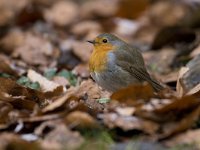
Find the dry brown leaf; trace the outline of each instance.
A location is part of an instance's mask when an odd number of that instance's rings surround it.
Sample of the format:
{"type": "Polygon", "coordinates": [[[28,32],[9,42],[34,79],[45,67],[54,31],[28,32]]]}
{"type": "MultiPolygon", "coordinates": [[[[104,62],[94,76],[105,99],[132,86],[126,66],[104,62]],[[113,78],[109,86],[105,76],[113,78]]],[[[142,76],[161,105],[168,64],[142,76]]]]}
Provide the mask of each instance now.
{"type": "Polygon", "coordinates": [[[180,96],[185,95],[189,95],[197,93],[200,89],[199,84],[200,80],[199,76],[200,72],[200,66],[199,68],[200,60],[200,55],[197,56],[187,63],[186,67],[182,67],[180,71],[177,86],[177,91],[180,96]]]}
{"type": "Polygon", "coordinates": [[[7,127],[9,124],[11,120],[10,121],[9,113],[13,110],[13,106],[11,104],[3,102],[0,101],[0,124],[1,128],[7,127]]]}
{"type": "Polygon", "coordinates": [[[42,91],[46,92],[53,91],[60,86],[60,85],[54,82],[49,80],[40,74],[35,71],[30,69],[29,71],[28,69],[28,72],[27,77],[33,82],[38,82],[40,84],[42,91]]]}
{"type": "Polygon", "coordinates": [[[188,93],[189,91],[194,92],[198,92],[198,85],[200,81],[200,77],[199,79],[200,73],[200,55],[197,56],[188,62],[185,68],[188,68],[188,70],[181,76],[180,81],[184,91],[186,92],[184,94],[188,93]],[[191,91],[192,90],[194,91],[191,91]]]}
{"type": "Polygon", "coordinates": [[[16,99],[10,102],[15,108],[20,109],[24,109],[28,110],[33,111],[34,108],[36,107],[37,103],[33,101],[29,100],[17,99],[16,97],[16,99]]]}
{"type": "Polygon", "coordinates": [[[64,103],[66,103],[69,98],[75,95],[76,91],[76,89],[72,88],[70,89],[68,89],[63,95],[58,98],[57,98],[51,103],[44,108],[43,108],[42,112],[46,113],[47,112],[52,111],[64,105],[64,103]]]}
{"type": "Polygon", "coordinates": [[[60,26],[65,26],[71,24],[77,19],[79,13],[78,9],[79,10],[78,6],[72,1],[59,1],[55,3],[51,8],[44,11],[44,17],[46,21],[54,24],[60,26]]]}
{"type": "Polygon", "coordinates": [[[176,4],[172,1],[161,1],[156,3],[145,13],[150,17],[150,18],[153,23],[160,26],[171,26],[176,24],[183,19],[188,12],[188,11],[189,10],[184,7],[186,6],[180,3],[180,5],[174,5],[176,4]],[[161,19],[164,17],[166,19],[161,19]]]}
{"type": "Polygon", "coordinates": [[[47,106],[41,111],[46,112],[52,111],[60,107],[64,106],[64,105],[69,99],[74,98],[75,100],[80,99],[86,99],[83,97],[86,97],[88,99],[95,99],[100,98],[100,92],[101,92],[97,85],[91,80],[85,80],[87,81],[83,81],[79,87],[74,88],[72,87],[66,91],[66,93],[58,98],[54,99],[52,103],[47,106]]]}
{"type": "Polygon", "coordinates": [[[35,135],[40,136],[44,136],[45,134],[45,130],[48,128],[52,128],[50,129],[57,128],[55,127],[59,124],[63,124],[63,121],[60,119],[56,119],[52,118],[52,119],[42,122],[39,126],[35,128],[34,133],[35,135]]]}
{"type": "Polygon", "coordinates": [[[118,127],[124,130],[124,131],[135,130],[139,130],[149,134],[151,134],[155,133],[158,129],[159,125],[151,121],[145,120],[142,119],[134,116],[124,116],[118,115],[115,113],[105,113],[100,116],[103,120],[104,124],[108,126],[110,128],[114,128],[118,127]]]}
{"type": "MultiPolygon", "coordinates": [[[[63,91],[63,88],[57,87],[59,88],[54,89],[54,91],[46,92],[44,93],[33,89],[27,88],[23,86],[17,84],[16,81],[12,80],[8,78],[0,78],[0,97],[1,95],[0,100],[11,102],[15,102],[16,101],[18,103],[17,101],[23,100],[27,100],[31,102],[26,102],[31,104],[29,105],[32,107],[31,105],[36,102],[37,104],[38,102],[39,106],[44,107],[44,103],[45,104],[47,98],[50,98],[61,95],[63,91]]],[[[28,104],[27,106],[29,106],[28,104]]]]}
{"type": "Polygon", "coordinates": [[[193,95],[197,94],[200,90],[200,84],[196,85],[195,87],[188,91],[186,95],[193,95]]]}
{"type": "Polygon", "coordinates": [[[199,140],[200,134],[200,130],[198,129],[194,130],[190,130],[184,133],[178,135],[170,139],[165,142],[166,145],[172,147],[177,145],[192,144],[192,145],[195,144],[195,147],[196,145],[198,150],[200,147],[200,138],[199,140]]]}
{"type": "Polygon", "coordinates": [[[120,35],[125,37],[134,35],[140,26],[140,23],[136,21],[132,20],[124,19],[120,18],[116,18],[118,19],[115,19],[115,27],[116,25],[115,30],[115,34],[120,36],[120,35]]]}
{"type": "Polygon", "coordinates": [[[79,133],[74,131],[70,131],[64,124],[58,124],[55,129],[47,134],[44,139],[44,140],[40,142],[43,148],[46,149],[67,149],[74,150],[81,146],[84,140],[79,133]]]}
{"type": "Polygon", "coordinates": [[[14,29],[12,30],[0,41],[0,45],[2,46],[6,53],[10,53],[14,51],[13,50],[19,46],[21,46],[24,42],[25,38],[25,34],[20,30],[18,29],[14,29]]]}
{"type": "MultiPolygon", "coordinates": [[[[183,112],[187,110],[187,109],[190,110],[190,109],[198,107],[198,106],[200,103],[200,101],[196,98],[192,96],[186,96],[184,97],[183,97],[179,99],[178,98],[176,99],[170,103],[165,105],[161,108],[154,110],[154,112],[160,115],[165,114],[165,115],[169,112],[173,112],[173,113],[177,112],[180,113],[180,111],[184,111],[183,112]]],[[[182,112],[181,115],[183,115],[182,112]]]]}
{"type": "MultiPolygon", "coordinates": [[[[165,104],[163,104],[163,106],[159,108],[156,108],[150,111],[148,111],[145,113],[140,110],[141,109],[136,110],[136,114],[141,117],[147,118],[155,121],[162,122],[167,122],[176,120],[180,119],[186,115],[190,112],[197,108],[200,103],[198,99],[196,97],[192,96],[184,96],[186,97],[172,99],[171,102],[169,102],[165,104]]],[[[161,101],[162,103],[162,98],[161,101]]]]}
{"type": "Polygon", "coordinates": [[[0,77],[0,91],[5,94],[3,95],[8,98],[11,97],[16,98],[20,97],[21,98],[27,98],[27,99],[35,101],[38,100],[38,101],[45,98],[43,93],[40,92],[32,89],[27,88],[17,84],[16,81],[13,80],[8,78],[4,78],[0,77]]]}
{"type": "Polygon", "coordinates": [[[155,76],[163,83],[177,82],[178,75],[178,71],[174,71],[172,72],[168,73],[170,74],[160,75],[155,76]]]}
{"type": "Polygon", "coordinates": [[[16,4],[14,0],[8,0],[10,1],[5,0],[1,0],[0,3],[0,14],[1,12],[0,19],[0,26],[3,26],[8,24],[13,20],[17,13],[18,13],[30,3],[30,1],[26,0],[21,0],[21,1],[17,3],[16,4]]]}
{"type": "Polygon", "coordinates": [[[163,129],[163,133],[160,138],[165,138],[175,134],[179,133],[188,129],[192,127],[197,120],[199,119],[200,111],[200,106],[199,106],[190,113],[188,113],[185,117],[181,119],[177,122],[173,122],[168,124],[164,124],[163,129]]]}
{"type": "Polygon", "coordinates": [[[59,85],[64,87],[69,86],[70,86],[70,82],[64,77],[60,76],[57,76],[53,77],[52,81],[55,83],[59,84],[59,85]]]}
{"type": "Polygon", "coordinates": [[[80,10],[81,12],[81,17],[86,18],[91,18],[95,16],[107,17],[112,16],[117,12],[118,6],[118,1],[114,0],[108,0],[110,1],[105,0],[97,1],[99,0],[95,0],[91,1],[87,1],[82,5],[80,10]]]}
{"type": "Polygon", "coordinates": [[[31,34],[33,33],[26,33],[24,38],[25,38],[24,42],[18,47],[17,47],[12,55],[14,57],[19,57],[25,62],[32,65],[46,65],[50,64],[52,60],[50,60],[49,56],[52,58],[56,58],[57,56],[55,52],[57,51],[49,41],[43,37],[36,35],[38,36],[31,34]]]}
{"type": "Polygon", "coordinates": [[[86,78],[90,77],[89,68],[88,69],[88,64],[80,64],[78,65],[73,69],[73,73],[82,77],[82,78],[86,78]]]}
{"type": "Polygon", "coordinates": [[[178,76],[176,89],[178,97],[180,97],[184,95],[185,94],[186,94],[185,86],[184,88],[181,80],[181,79],[183,76],[189,69],[188,67],[182,67],[179,72],[179,75],[178,76]]]}
{"type": "Polygon", "coordinates": [[[100,32],[102,29],[100,24],[94,21],[84,21],[82,22],[81,22],[77,24],[75,24],[72,28],[73,35],[74,34],[79,36],[83,36],[89,34],[89,33],[94,31],[96,32],[100,32]]]}
{"type": "Polygon", "coordinates": [[[164,48],[159,51],[150,51],[143,53],[143,56],[148,68],[150,68],[148,69],[152,71],[150,72],[157,72],[161,74],[166,74],[170,72],[171,72],[171,68],[170,65],[172,64],[177,52],[176,51],[175,49],[171,48],[164,48]]]}
{"type": "Polygon", "coordinates": [[[65,121],[70,127],[85,128],[95,128],[97,127],[97,123],[92,116],[91,117],[88,113],[80,111],[75,111],[73,112],[72,112],[65,117],[65,121]]]}
{"type": "Polygon", "coordinates": [[[92,110],[89,112],[90,111],[86,111],[90,113],[91,114],[89,115],[101,112],[105,109],[106,106],[101,104],[96,100],[92,99],[88,99],[85,101],[85,105],[92,110]]]}
{"type": "Polygon", "coordinates": [[[96,83],[95,83],[90,79],[86,80],[84,80],[79,87],[77,92],[77,96],[80,98],[82,98],[86,96],[88,100],[89,99],[96,99],[100,98],[101,94],[101,91],[96,83]]]}
{"type": "Polygon", "coordinates": [[[65,112],[62,112],[58,113],[50,114],[38,116],[24,117],[19,119],[19,121],[30,123],[33,122],[40,122],[45,121],[58,119],[62,117],[67,113],[65,112]]]}
{"type": "Polygon", "coordinates": [[[125,116],[130,116],[134,114],[135,110],[135,108],[133,107],[117,107],[115,111],[120,115],[125,116]]]}
{"type": "Polygon", "coordinates": [[[8,57],[4,56],[5,55],[0,55],[0,73],[6,73],[10,75],[16,76],[19,74],[13,69],[12,64],[8,57]]]}
{"type": "Polygon", "coordinates": [[[46,6],[50,6],[48,5],[52,4],[50,5],[54,4],[55,1],[53,0],[33,0],[34,4],[40,5],[44,6],[42,5],[46,6]]]}
{"type": "Polygon", "coordinates": [[[178,98],[171,102],[171,103],[163,105],[161,108],[156,109],[149,111],[144,112],[136,110],[136,115],[142,118],[145,118],[152,121],[160,123],[160,127],[161,131],[159,138],[165,138],[175,134],[179,133],[188,129],[192,127],[193,124],[197,121],[200,114],[200,102],[196,97],[192,96],[186,96],[179,99],[178,98]]]}
{"type": "Polygon", "coordinates": [[[36,143],[31,143],[24,140],[22,140],[22,138],[18,135],[13,133],[5,132],[1,134],[0,135],[0,140],[1,138],[0,144],[0,148],[1,150],[5,150],[9,148],[10,149],[22,149],[37,150],[41,150],[41,147],[36,143]]]}
{"type": "Polygon", "coordinates": [[[147,0],[139,0],[141,1],[133,0],[127,0],[123,1],[120,1],[119,9],[118,10],[117,15],[123,18],[130,18],[135,19],[141,15],[148,7],[150,4],[151,3],[147,0]]]}
{"type": "Polygon", "coordinates": [[[190,52],[190,57],[194,58],[196,56],[200,54],[200,43],[192,52],[191,54],[190,52]]]}
{"type": "Polygon", "coordinates": [[[149,84],[145,83],[145,84],[132,85],[126,88],[120,90],[116,92],[115,92],[111,95],[111,99],[113,99],[122,102],[120,103],[125,103],[129,105],[133,105],[136,104],[136,100],[148,100],[148,99],[153,97],[154,95],[153,89],[152,88],[149,84]]]}
{"type": "Polygon", "coordinates": [[[74,54],[84,62],[86,63],[88,62],[92,52],[92,46],[88,43],[84,42],[86,43],[76,41],[74,42],[73,42],[72,46],[72,50],[74,54]]]}

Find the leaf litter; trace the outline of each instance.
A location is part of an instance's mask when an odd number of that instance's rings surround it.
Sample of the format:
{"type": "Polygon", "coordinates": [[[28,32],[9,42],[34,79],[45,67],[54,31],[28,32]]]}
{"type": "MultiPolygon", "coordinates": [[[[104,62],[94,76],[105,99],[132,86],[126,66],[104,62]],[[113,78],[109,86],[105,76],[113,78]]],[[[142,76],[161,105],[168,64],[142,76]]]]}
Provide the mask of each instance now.
{"type": "Polygon", "coordinates": [[[194,9],[193,2],[180,1],[178,6],[176,0],[168,1],[158,1],[152,2],[144,0],[140,2],[130,0],[90,1],[68,1],[62,0],[57,2],[42,0],[24,0],[19,2],[0,0],[1,15],[0,20],[0,46],[1,50],[0,57],[0,136],[0,149],[34,149],[38,150],[47,149],[86,149],[101,146],[100,149],[106,149],[126,147],[127,143],[131,143],[129,148],[134,149],[135,142],[139,141],[140,145],[151,145],[150,149],[154,149],[159,145],[164,148],[174,148],[178,145],[192,144],[188,149],[200,149],[198,138],[199,132],[200,106],[199,97],[200,93],[199,64],[199,17],[196,11],[200,9],[198,4],[194,9]],[[147,83],[129,86],[114,93],[110,93],[99,87],[90,77],[88,63],[92,50],[92,46],[84,42],[91,39],[103,32],[114,33],[142,51],[149,72],[164,83],[166,88],[159,93],[154,93],[153,89],[147,83]]]}

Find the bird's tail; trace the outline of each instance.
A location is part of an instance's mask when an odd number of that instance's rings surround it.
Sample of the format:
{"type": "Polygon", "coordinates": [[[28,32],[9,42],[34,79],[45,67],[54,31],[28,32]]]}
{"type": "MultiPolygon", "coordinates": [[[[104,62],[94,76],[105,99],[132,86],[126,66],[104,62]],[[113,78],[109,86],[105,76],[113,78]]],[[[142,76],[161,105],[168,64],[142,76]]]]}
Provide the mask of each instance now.
{"type": "Polygon", "coordinates": [[[159,82],[154,79],[152,79],[151,82],[151,84],[153,88],[156,92],[158,92],[164,89],[164,88],[159,82]]]}

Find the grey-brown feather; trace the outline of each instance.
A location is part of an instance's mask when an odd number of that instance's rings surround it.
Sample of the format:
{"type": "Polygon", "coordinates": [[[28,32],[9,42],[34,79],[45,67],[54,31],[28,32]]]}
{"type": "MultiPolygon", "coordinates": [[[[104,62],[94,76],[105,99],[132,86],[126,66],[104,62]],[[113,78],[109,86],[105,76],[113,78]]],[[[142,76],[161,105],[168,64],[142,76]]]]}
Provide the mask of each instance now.
{"type": "Polygon", "coordinates": [[[141,54],[138,50],[131,47],[127,44],[125,42],[123,48],[122,47],[117,49],[117,50],[112,53],[115,53],[116,58],[118,61],[116,62],[118,66],[122,68],[128,72],[132,75],[132,77],[136,78],[141,82],[145,81],[149,83],[155,89],[153,90],[159,91],[163,89],[163,85],[162,87],[159,82],[152,78],[147,71],[145,65],[143,58],[141,54]],[[123,49],[124,48],[128,49],[125,51],[123,51],[123,49]]]}
{"type": "Polygon", "coordinates": [[[101,86],[106,89],[110,91],[115,91],[128,86],[129,85],[136,83],[140,83],[146,81],[157,91],[162,90],[163,88],[155,79],[151,78],[149,74],[146,69],[144,61],[142,55],[139,51],[139,50],[135,49],[127,44],[127,43],[123,41],[117,37],[113,35],[105,33],[106,34],[102,34],[98,37],[106,37],[111,44],[115,46],[116,50],[112,50],[107,54],[108,60],[107,65],[108,65],[107,69],[100,73],[96,72],[91,73],[91,75],[96,82],[101,86]]]}

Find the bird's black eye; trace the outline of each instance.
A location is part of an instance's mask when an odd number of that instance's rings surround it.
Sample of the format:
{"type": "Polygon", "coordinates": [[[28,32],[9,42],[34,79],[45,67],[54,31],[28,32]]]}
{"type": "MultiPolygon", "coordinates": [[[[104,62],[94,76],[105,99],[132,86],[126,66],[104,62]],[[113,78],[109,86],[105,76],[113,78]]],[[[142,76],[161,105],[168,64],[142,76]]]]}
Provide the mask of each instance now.
{"type": "Polygon", "coordinates": [[[103,43],[107,43],[107,39],[103,39],[103,43]]]}

